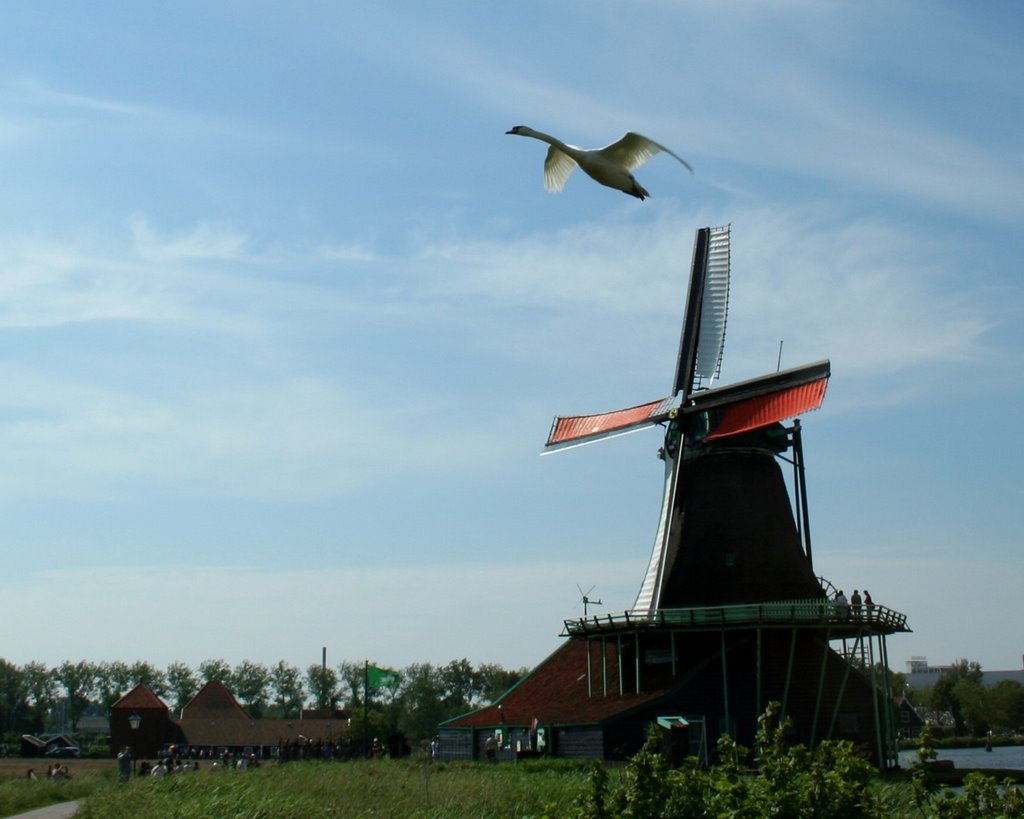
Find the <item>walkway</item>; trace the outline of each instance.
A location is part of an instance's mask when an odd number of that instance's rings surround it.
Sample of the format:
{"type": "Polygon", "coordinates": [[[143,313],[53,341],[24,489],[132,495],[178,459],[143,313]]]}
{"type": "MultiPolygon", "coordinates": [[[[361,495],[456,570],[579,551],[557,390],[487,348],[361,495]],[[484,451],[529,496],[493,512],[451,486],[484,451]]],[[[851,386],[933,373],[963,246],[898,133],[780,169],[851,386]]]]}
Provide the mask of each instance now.
{"type": "Polygon", "coordinates": [[[74,815],[80,805],[80,801],[71,801],[67,802],[57,803],[51,805],[36,809],[10,817],[10,819],[66,819],[74,815]]]}

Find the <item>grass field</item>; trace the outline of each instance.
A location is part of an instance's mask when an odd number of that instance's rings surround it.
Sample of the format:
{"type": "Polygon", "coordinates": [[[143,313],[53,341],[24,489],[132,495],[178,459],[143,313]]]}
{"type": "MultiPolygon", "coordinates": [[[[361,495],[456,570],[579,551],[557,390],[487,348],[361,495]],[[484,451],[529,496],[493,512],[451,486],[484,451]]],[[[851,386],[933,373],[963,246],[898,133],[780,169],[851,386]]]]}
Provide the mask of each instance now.
{"type": "Polygon", "coordinates": [[[227,817],[266,818],[371,816],[376,817],[516,817],[543,816],[546,805],[569,805],[587,785],[587,767],[578,763],[556,762],[493,765],[380,760],[349,762],[313,762],[271,765],[243,772],[202,770],[197,773],[178,774],[159,780],[142,778],[126,783],[117,782],[114,760],[70,760],[71,781],[25,780],[26,768],[47,769],[44,760],[0,760],[0,811],[2,817],[57,801],[86,799],[76,817],[108,819],[150,817],[227,817]]]}
{"type": "Polygon", "coordinates": [[[244,772],[212,771],[177,775],[157,781],[137,781],[96,791],[77,816],[134,819],[141,816],[210,817],[244,816],[248,819],[302,817],[368,816],[379,817],[513,817],[542,816],[548,803],[569,804],[586,784],[586,772],[580,765],[543,765],[532,770],[524,765],[452,765],[380,760],[343,763],[310,762],[268,766],[244,772]]]}
{"type": "Polygon", "coordinates": [[[113,784],[116,772],[116,763],[111,759],[62,759],[58,760],[6,757],[0,759],[0,818],[54,803],[82,798],[113,784]],[[47,767],[55,761],[67,765],[71,779],[50,781],[46,777],[47,767]],[[39,778],[31,780],[26,777],[26,773],[31,767],[39,778]]]}

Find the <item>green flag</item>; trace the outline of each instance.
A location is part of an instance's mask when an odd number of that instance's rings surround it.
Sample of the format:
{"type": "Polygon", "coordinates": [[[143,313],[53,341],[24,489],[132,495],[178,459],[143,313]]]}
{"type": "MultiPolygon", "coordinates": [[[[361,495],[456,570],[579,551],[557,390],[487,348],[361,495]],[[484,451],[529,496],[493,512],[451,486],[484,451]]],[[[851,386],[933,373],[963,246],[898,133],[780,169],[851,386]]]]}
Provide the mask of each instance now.
{"type": "Polygon", "coordinates": [[[384,669],[371,665],[367,665],[366,672],[367,687],[370,691],[395,685],[398,681],[398,673],[389,669],[384,669]]]}

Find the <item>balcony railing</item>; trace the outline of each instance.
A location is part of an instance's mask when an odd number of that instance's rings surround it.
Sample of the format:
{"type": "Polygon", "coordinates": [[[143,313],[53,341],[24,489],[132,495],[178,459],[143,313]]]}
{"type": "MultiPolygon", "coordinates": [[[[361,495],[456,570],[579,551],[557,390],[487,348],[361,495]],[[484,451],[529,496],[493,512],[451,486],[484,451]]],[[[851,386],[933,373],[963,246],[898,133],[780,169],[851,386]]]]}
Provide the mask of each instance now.
{"type": "Polygon", "coordinates": [[[826,600],[813,599],[736,605],[666,609],[653,612],[629,611],[596,615],[564,621],[566,633],[571,636],[636,629],[674,627],[683,629],[722,626],[755,625],[815,625],[889,632],[908,631],[904,614],[880,605],[854,607],[849,605],[839,605],[826,600]]]}

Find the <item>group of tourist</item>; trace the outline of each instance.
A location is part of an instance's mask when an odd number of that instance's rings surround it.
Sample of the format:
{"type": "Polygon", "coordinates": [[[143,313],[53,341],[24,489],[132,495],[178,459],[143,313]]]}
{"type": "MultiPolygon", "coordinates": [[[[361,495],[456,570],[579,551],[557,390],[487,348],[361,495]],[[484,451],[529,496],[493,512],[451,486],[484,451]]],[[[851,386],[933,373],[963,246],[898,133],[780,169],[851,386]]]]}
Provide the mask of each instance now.
{"type": "Polygon", "coordinates": [[[837,614],[842,620],[850,617],[859,618],[865,615],[870,619],[874,610],[874,603],[869,592],[866,588],[862,594],[856,588],[848,600],[843,590],[839,589],[834,596],[833,601],[837,614]]]}
{"type": "MultiPolygon", "coordinates": [[[[198,759],[189,760],[184,755],[178,756],[168,750],[161,752],[154,764],[144,760],[138,763],[137,775],[159,778],[174,774],[197,771],[201,769],[198,759]]],[[[218,756],[214,756],[209,770],[244,770],[260,765],[255,754],[232,754],[225,750],[218,756]]],[[[118,776],[125,781],[133,775],[133,755],[129,747],[124,747],[117,755],[118,776]]]]}
{"type": "MultiPolygon", "coordinates": [[[[67,766],[68,765],[55,763],[47,766],[46,778],[53,780],[66,780],[71,779],[71,774],[67,766]]],[[[29,768],[26,774],[27,779],[38,779],[39,777],[33,768],[29,768]]]]}

